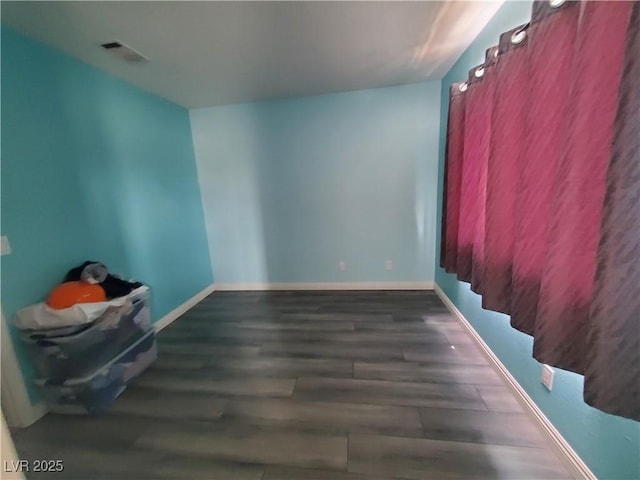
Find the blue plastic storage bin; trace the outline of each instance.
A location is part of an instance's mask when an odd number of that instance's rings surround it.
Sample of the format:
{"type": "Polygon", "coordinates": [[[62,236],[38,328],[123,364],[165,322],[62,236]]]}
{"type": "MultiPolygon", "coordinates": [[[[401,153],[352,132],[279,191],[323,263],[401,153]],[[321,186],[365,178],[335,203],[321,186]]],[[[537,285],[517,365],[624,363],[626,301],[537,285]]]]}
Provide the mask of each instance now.
{"type": "Polygon", "coordinates": [[[80,378],[70,378],[63,381],[56,381],[49,379],[39,379],[35,380],[51,411],[56,413],[73,414],[96,414],[103,411],[125,390],[127,385],[155,361],[157,357],[157,350],[155,338],[155,332],[151,330],[110,361],[88,376],[80,378]]]}
{"type": "Polygon", "coordinates": [[[36,376],[54,381],[87,376],[119,354],[136,340],[141,338],[152,329],[151,317],[148,302],[148,293],[133,300],[131,311],[122,315],[115,316],[109,311],[90,324],[73,328],[67,327],[60,329],[22,331],[23,339],[28,348],[36,370],[36,376]]]}

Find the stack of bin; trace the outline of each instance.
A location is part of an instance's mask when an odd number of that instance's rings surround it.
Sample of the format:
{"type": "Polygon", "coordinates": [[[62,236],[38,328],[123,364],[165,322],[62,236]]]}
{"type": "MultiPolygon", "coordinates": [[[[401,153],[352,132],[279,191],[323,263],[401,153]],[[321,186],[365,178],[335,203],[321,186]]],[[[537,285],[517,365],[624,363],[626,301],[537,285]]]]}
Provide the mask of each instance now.
{"type": "Polygon", "coordinates": [[[33,380],[43,395],[51,411],[58,413],[100,413],[123,392],[128,384],[157,359],[157,350],[148,301],[148,290],[128,298],[127,308],[110,308],[96,320],[86,325],[40,330],[23,330],[22,336],[35,366],[37,379],[33,380]]]}

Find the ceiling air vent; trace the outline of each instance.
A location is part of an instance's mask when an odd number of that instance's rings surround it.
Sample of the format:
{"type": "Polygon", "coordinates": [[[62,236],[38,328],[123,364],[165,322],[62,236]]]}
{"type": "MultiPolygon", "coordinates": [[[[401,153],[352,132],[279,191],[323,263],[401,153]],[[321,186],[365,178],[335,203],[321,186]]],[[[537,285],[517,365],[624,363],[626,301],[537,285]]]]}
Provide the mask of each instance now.
{"type": "Polygon", "coordinates": [[[119,58],[127,62],[132,63],[141,63],[146,62],[149,60],[141,54],[130,47],[126,45],[121,42],[115,41],[105,43],[101,44],[102,48],[106,50],[110,53],[119,58]]]}

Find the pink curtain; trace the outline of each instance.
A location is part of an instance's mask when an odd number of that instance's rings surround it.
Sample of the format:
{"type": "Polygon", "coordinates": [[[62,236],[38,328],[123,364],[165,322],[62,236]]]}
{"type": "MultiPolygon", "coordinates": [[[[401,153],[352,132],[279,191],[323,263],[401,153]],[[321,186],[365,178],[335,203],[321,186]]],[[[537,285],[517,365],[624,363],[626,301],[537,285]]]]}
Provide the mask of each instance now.
{"type": "Polygon", "coordinates": [[[538,298],[543,265],[547,249],[547,227],[552,209],[552,190],[558,161],[562,151],[568,119],[567,111],[573,68],[574,48],[580,14],[579,2],[570,2],[555,10],[546,2],[535,2],[531,25],[528,31],[526,52],[529,81],[529,94],[523,98],[526,103],[525,136],[522,146],[523,154],[518,177],[515,221],[513,265],[513,291],[511,309],[511,325],[528,334],[533,334],[537,311],[538,298]]]}
{"type": "Polygon", "coordinates": [[[495,83],[493,68],[494,49],[490,49],[486,56],[489,60],[483,64],[470,70],[467,84],[465,108],[462,173],[458,233],[457,267],[456,272],[460,280],[471,282],[474,290],[481,291],[482,283],[482,265],[484,238],[484,202],[486,187],[487,164],[491,131],[491,115],[495,83]]]}
{"type": "Polygon", "coordinates": [[[478,78],[478,68],[472,73],[478,80],[475,90],[478,102],[476,106],[478,113],[475,119],[477,128],[477,138],[478,142],[474,147],[477,156],[475,160],[479,164],[478,175],[478,190],[475,202],[476,226],[473,242],[471,287],[474,292],[482,294],[484,287],[486,203],[486,198],[488,167],[492,129],[491,121],[493,110],[496,83],[495,62],[498,52],[498,46],[486,50],[485,61],[481,68],[483,72],[482,76],[478,78]]]}
{"type": "Polygon", "coordinates": [[[447,161],[445,165],[444,180],[444,187],[445,197],[443,203],[443,227],[441,231],[441,257],[440,264],[448,273],[456,272],[458,243],[458,233],[462,171],[464,136],[465,98],[463,94],[467,88],[466,82],[451,84],[449,96],[448,130],[446,145],[446,155],[447,161]]]}
{"type": "Polygon", "coordinates": [[[496,62],[495,71],[496,82],[493,101],[491,124],[496,134],[491,137],[486,184],[484,244],[484,288],[482,302],[484,308],[509,314],[511,307],[511,291],[514,233],[514,220],[517,183],[513,180],[518,177],[523,150],[523,142],[525,130],[526,94],[529,88],[526,49],[526,34],[527,26],[523,25],[503,34],[500,39],[499,48],[500,61],[496,62]]]}
{"type": "Polygon", "coordinates": [[[535,337],[533,355],[538,361],[585,375],[585,401],[605,411],[640,420],[640,224],[638,210],[640,195],[638,63],[638,4],[633,2],[564,2],[535,1],[533,7],[531,23],[502,34],[498,49],[487,52],[485,63],[471,70],[466,91],[457,90],[451,97],[453,112],[449,117],[446,160],[447,176],[444,204],[442,265],[483,297],[483,307],[511,315],[512,326],[535,337]],[[455,187],[450,185],[452,171],[456,173],[455,187]]]}
{"type": "Polygon", "coordinates": [[[595,268],[605,190],[606,173],[611,155],[611,147],[624,53],[625,41],[632,4],[628,2],[584,2],[573,65],[572,87],[567,115],[572,120],[567,124],[564,147],[555,176],[552,214],[549,224],[548,237],[535,325],[534,355],[539,361],[580,373],[584,372],[587,359],[586,339],[589,310],[594,291],[595,268]]]}
{"type": "Polygon", "coordinates": [[[470,282],[472,277],[473,244],[477,225],[476,200],[479,190],[479,174],[480,162],[474,159],[478,156],[476,150],[473,146],[475,142],[480,142],[476,119],[479,115],[478,103],[479,99],[476,90],[478,83],[474,80],[473,69],[466,84],[464,120],[464,134],[461,140],[462,144],[461,185],[458,218],[458,227],[456,273],[458,280],[470,282]]]}
{"type": "Polygon", "coordinates": [[[634,407],[640,404],[640,383],[637,376],[637,368],[618,368],[628,363],[640,365],[640,336],[627,333],[637,331],[640,314],[640,298],[637,287],[637,281],[640,277],[640,224],[638,185],[640,181],[640,90],[637,85],[640,74],[640,4],[636,3],[633,8],[628,37],[623,74],[620,89],[611,160],[608,168],[604,208],[598,252],[594,294],[591,304],[587,330],[587,350],[593,361],[587,362],[585,374],[585,401],[593,406],[608,405],[610,413],[632,418],[638,414],[634,407]]]}

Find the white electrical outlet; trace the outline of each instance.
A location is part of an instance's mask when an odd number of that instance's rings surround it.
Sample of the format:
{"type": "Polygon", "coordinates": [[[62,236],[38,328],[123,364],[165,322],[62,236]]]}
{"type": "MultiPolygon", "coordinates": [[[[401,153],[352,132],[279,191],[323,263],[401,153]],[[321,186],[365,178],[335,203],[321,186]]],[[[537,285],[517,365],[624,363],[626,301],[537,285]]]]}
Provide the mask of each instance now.
{"type": "Polygon", "coordinates": [[[346,263],[342,260],[338,262],[338,267],[339,271],[345,271],[346,269],[346,263]]]}
{"type": "Polygon", "coordinates": [[[545,387],[550,391],[552,390],[554,375],[554,371],[549,365],[543,364],[542,369],[541,380],[545,387]]]}
{"type": "Polygon", "coordinates": [[[393,261],[391,260],[386,260],[385,263],[385,270],[390,271],[393,269],[393,261]]]}
{"type": "Polygon", "coordinates": [[[0,243],[0,254],[2,255],[6,255],[11,254],[11,247],[7,236],[1,236],[0,243]]]}

